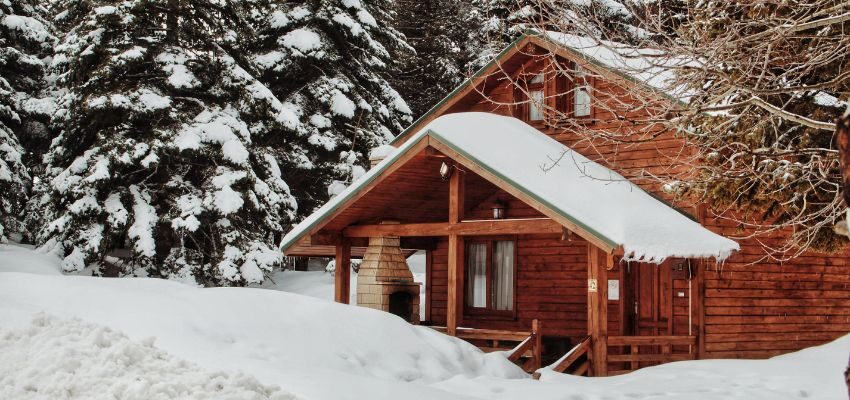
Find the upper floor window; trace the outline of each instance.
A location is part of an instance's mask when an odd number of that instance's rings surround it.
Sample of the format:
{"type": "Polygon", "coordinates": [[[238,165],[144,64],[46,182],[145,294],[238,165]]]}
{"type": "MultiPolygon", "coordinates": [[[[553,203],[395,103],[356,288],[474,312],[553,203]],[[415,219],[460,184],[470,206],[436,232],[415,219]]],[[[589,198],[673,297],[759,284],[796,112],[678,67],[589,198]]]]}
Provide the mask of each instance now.
{"type": "Polygon", "coordinates": [[[534,73],[523,73],[514,94],[514,115],[530,123],[540,123],[550,118],[555,122],[560,118],[568,117],[579,118],[592,117],[592,80],[588,71],[573,63],[565,64],[556,68],[551,68],[548,72],[542,71],[534,73]]]}
{"type": "Polygon", "coordinates": [[[573,97],[573,104],[574,116],[579,117],[586,117],[591,115],[591,88],[586,71],[579,66],[575,66],[575,87],[573,97]]]}
{"type": "Polygon", "coordinates": [[[544,119],[545,95],[545,77],[543,71],[533,76],[533,77],[528,83],[529,102],[528,107],[528,117],[529,121],[541,121],[544,119]]]}

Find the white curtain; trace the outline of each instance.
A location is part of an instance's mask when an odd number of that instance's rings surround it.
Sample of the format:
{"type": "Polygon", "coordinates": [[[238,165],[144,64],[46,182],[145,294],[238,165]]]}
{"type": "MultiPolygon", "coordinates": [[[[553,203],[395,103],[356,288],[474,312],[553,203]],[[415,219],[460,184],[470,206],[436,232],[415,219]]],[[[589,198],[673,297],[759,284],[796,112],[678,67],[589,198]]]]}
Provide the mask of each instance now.
{"type": "Polygon", "coordinates": [[[510,241],[495,241],[493,244],[493,304],[492,308],[496,310],[512,310],[514,301],[514,242],[510,241]]]}
{"type": "Polygon", "coordinates": [[[540,90],[534,90],[529,93],[530,97],[529,108],[529,121],[538,121],[543,120],[543,110],[545,98],[544,91],[540,90]]]}
{"type": "Polygon", "coordinates": [[[473,243],[468,246],[468,255],[467,276],[469,280],[467,284],[467,306],[479,308],[483,308],[487,306],[486,294],[487,278],[487,245],[484,243],[473,243]]]}

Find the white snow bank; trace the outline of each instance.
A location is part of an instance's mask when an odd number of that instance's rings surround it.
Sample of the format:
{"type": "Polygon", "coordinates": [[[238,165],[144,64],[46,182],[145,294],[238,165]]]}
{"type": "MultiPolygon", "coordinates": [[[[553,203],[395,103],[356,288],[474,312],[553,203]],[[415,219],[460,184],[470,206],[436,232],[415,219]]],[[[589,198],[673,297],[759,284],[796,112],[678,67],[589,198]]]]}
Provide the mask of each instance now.
{"type": "Polygon", "coordinates": [[[0,244],[0,272],[22,272],[35,274],[56,275],[61,275],[61,269],[58,264],[61,260],[54,255],[38,252],[31,246],[12,243],[0,244]]]}
{"type": "Polygon", "coordinates": [[[585,157],[516,118],[481,112],[468,112],[443,115],[430,122],[379,164],[299,224],[283,238],[281,247],[284,251],[335,209],[348,200],[417,143],[426,136],[450,146],[466,158],[522,191],[536,198],[554,212],[580,226],[596,237],[612,245],[623,247],[626,259],[658,263],[669,257],[725,259],[740,247],[736,242],[712,232],[649,194],[617,173],[585,157]],[[553,165],[552,161],[561,159],[553,165]]]}
{"type": "MultiPolygon", "coordinates": [[[[21,388],[49,394],[38,398],[73,398],[48,392],[64,384],[90,384],[103,389],[100,394],[123,390],[127,398],[169,398],[152,396],[157,384],[178,390],[208,390],[196,385],[223,383],[232,394],[256,392],[258,400],[274,389],[256,382],[278,385],[302,398],[319,400],[390,399],[420,400],[429,399],[655,400],[796,399],[847,400],[842,374],[850,349],[850,335],[833,343],[768,360],[707,360],[672,363],[613,378],[587,378],[544,372],[541,381],[503,378],[507,376],[522,376],[498,354],[484,355],[465,343],[421,327],[413,327],[388,314],[270,290],[254,289],[199,289],[164,280],[131,278],[119,279],[4,273],[11,264],[29,271],[58,271],[59,259],[33,254],[24,247],[0,245],[0,376],[0,398],[28,398],[39,393],[20,393],[21,388]],[[43,311],[66,317],[79,317],[111,328],[107,329],[78,321],[59,321],[37,316],[43,311]],[[247,375],[203,372],[207,370],[242,371],[247,375]],[[74,372],[84,380],[63,380],[74,372]],[[150,337],[155,336],[158,349],[152,346],[150,337]],[[146,389],[146,382],[159,382],[146,389]],[[73,365],[73,372],[62,369],[73,365]]],[[[195,398],[240,398],[216,393],[195,398]]]]}
{"type": "Polygon", "coordinates": [[[587,378],[544,371],[539,382],[524,380],[506,381],[482,377],[474,378],[459,377],[434,385],[445,390],[486,399],[514,399],[521,398],[545,400],[581,400],[600,399],[617,400],[642,399],[665,400],[683,399],[696,400],[787,400],[797,399],[847,400],[847,388],[844,383],[843,374],[850,352],[850,334],[831,343],[766,360],[708,360],[677,362],[639,370],[625,375],[606,378],[587,378]]]}
{"type": "Polygon", "coordinates": [[[41,312],[68,317],[76,317],[123,331],[134,341],[154,336],[160,349],[209,369],[247,372],[263,383],[279,385],[301,397],[315,399],[396,399],[401,392],[406,399],[452,398],[450,394],[431,388],[427,384],[459,375],[518,378],[527,376],[499,354],[486,354],[464,341],[446,336],[426,327],[413,326],[388,313],[330,302],[278,291],[246,288],[196,288],[170,281],[140,278],[111,279],[74,276],[52,276],[17,273],[0,273],[0,327],[26,327],[33,315],[41,312]]]}
{"type": "Polygon", "coordinates": [[[73,319],[65,320],[40,314],[34,318],[29,326],[18,329],[0,328],[0,399],[96,399],[109,398],[130,400],[208,398],[220,398],[253,400],[266,399],[296,399],[293,395],[279,391],[279,387],[263,385],[254,378],[243,373],[210,372],[192,363],[176,358],[155,347],[153,338],[135,341],[109,328],[73,319]]]}

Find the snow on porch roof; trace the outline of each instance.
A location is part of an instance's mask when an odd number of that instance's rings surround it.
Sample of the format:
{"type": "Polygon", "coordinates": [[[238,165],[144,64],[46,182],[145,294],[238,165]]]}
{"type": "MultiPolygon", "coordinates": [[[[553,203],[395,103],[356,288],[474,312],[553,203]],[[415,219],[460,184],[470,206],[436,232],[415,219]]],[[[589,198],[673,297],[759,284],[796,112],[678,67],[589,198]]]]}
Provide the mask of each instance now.
{"type": "Polygon", "coordinates": [[[487,113],[470,112],[444,115],[430,122],[384,160],[299,224],[284,237],[280,247],[285,251],[329,216],[421,140],[427,137],[449,147],[463,157],[544,205],[544,214],[569,220],[613,248],[622,246],[626,259],[659,263],[669,257],[691,257],[724,259],[739,248],[737,243],[710,231],[644,191],[618,174],[588,159],[523,122],[514,118],[487,113]],[[551,160],[559,158],[560,162],[553,165],[551,160]],[[541,168],[548,163],[550,168],[541,168]]]}

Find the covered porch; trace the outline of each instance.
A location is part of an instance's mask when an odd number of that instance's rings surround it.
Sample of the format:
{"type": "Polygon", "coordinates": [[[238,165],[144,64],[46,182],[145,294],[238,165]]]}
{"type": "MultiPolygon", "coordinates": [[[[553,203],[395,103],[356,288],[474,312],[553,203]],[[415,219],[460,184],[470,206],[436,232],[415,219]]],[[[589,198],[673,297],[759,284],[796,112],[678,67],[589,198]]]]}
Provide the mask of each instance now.
{"type": "MultiPolygon", "coordinates": [[[[695,290],[703,257],[724,257],[738,245],[704,229],[697,223],[603,167],[574,153],[549,169],[540,168],[543,161],[570,150],[517,119],[476,113],[441,116],[286,236],[281,246],[288,256],[335,256],[337,266],[349,265],[351,258],[364,258],[379,271],[358,274],[357,302],[392,312],[389,288],[407,278],[380,272],[381,267],[403,259],[402,255],[418,250],[426,252],[425,301],[416,305],[425,309],[422,323],[472,342],[485,350],[510,349],[509,358],[531,372],[547,365],[557,371],[585,375],[606,376],[661,362],[698,358],[699,294],[695,290]],[[382,289],[359,287],[367,275],[385,276],[382,289]],[[388,243],[387,239],[399,249],[377,248],[375,242],[388,243]]],[[[335,300],[347,304],[351,292],[349,268],[336,268],[335,300]]]]}

